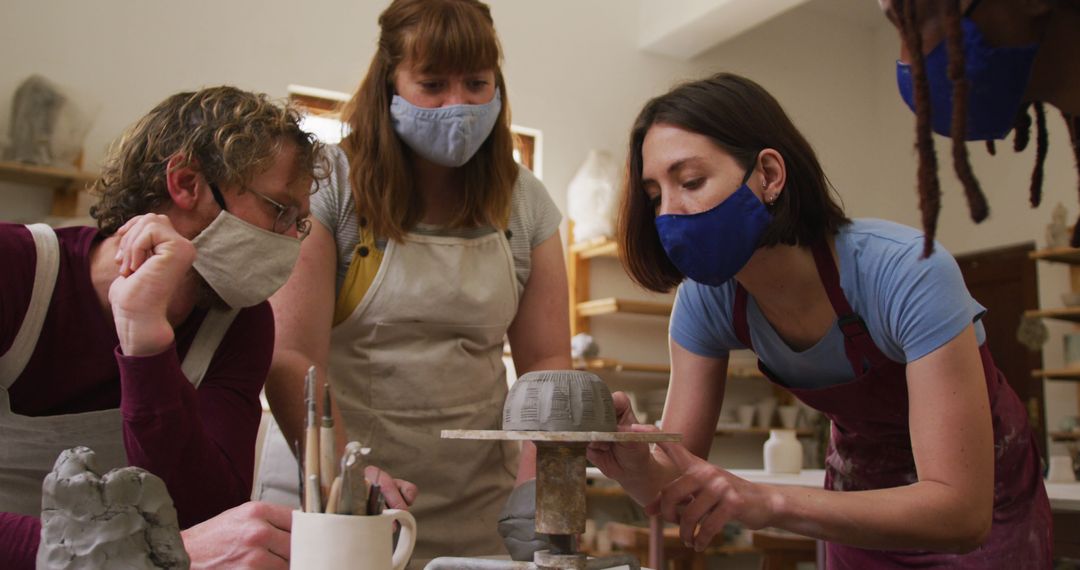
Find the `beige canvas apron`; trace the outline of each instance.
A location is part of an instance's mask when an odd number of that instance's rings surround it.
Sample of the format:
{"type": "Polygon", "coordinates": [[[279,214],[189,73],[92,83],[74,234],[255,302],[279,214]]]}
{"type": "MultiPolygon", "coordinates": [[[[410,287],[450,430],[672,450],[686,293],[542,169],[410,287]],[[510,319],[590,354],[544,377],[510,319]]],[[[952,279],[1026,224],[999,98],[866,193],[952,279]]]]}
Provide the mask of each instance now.
{"type": "MultiPolygon", "coordinates": [[[[8,390],[22,372],[34,351],[48,310],[59,269],[59,245],[55,234],[49,226],[42,224],[28,226],[34,239],[37,256],[35,280],[28,309],[12,347],[0,359],[0,511],[39,516],[41,511],[41,485],[46,474],[51,471],[58,455],[63,450],[80,445],[92,448],[101,471],[128,465],[123,440],[121,411],[116,409],[52,416],[33,417],[14,414],[11,410],[8,390]]],[[[182,365],[186,377],[198,388],[216,349],[235,316],[236,311],[210,311],[201,325],[182,365]]]]}

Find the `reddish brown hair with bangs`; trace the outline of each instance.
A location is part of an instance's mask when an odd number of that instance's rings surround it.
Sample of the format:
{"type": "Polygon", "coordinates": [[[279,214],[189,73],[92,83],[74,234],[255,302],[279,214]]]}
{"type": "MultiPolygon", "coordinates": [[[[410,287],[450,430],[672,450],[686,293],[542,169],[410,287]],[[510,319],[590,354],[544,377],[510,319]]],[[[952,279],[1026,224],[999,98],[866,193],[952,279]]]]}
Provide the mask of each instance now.
{"type": "Polygon", "coordinates": [[[377,51],[365,77],[342,114],[351,131],[341,144],[349,159],[351,184],[358,215],[367,219],[374,234],[399,241],[423,216],[422,204],[414,181],[411,152],[395,133],[390,113],[395,73],[399,65],[406,64],[419,71],[430,73],[463,73],[492,69],[502,100],[502,109],[492,132],[476,154],[457,171],[464,185],[459,209],[451,217],[450,227],[470,227],[489,225],[505,230],[510,214],[512,189],[518,173],[513,151],[508,98],[501,69],[501,49],[488,6],[476,0],[395,0],[379,17],[381,31],[377,51]]]}

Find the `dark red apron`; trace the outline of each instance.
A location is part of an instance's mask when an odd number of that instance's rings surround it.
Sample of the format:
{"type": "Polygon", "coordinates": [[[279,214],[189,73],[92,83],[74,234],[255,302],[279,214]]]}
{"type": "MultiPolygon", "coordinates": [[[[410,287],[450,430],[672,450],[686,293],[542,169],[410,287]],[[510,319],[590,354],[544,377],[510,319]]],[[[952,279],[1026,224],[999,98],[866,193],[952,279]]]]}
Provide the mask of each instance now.
{"type": "MultiPolygon", "coordinates": [[[[852,309],[840,287],[839,274],[828,247],[823,242],[812,249],[819,274],[843,332],[846,355],[855,373],[854,381],[819,389],[801,389],[788,386],[759,360],[759,369],[773,382],[787,389],[803,402],[825,414],[833,423],[827,454],[825,488],[837,491],[855,491],[899,487],[917,482],[908,424],[908,399],[904,364],[889,360],[873,342],[862,319],[852,309]]],[[[987,540],[978,550],[962,555],[915,551],[868,550],[830,542],[827,547],[828,569],[918,568],[1009,569],[1043,569],[1051,567],[1052,530],[1050,506],[1041,477],[1037,446],[1024,407],[995,364],[985,343],[980,349],[992,412],[995,448],[995,486],[992,530],[987,540]]],[[[737,284],[733,310],[733,324],[737,338],[753,350],[746,313],[747,291],[737,284]]]]}

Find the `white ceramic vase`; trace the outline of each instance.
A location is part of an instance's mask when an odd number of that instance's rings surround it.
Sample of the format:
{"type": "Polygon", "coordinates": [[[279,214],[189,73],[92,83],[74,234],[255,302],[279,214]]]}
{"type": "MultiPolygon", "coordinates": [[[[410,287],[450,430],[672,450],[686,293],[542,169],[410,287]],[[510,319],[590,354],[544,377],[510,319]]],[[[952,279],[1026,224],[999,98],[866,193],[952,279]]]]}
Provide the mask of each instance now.
{"type": "Polygon", "coordinates": [[[769,439],[765,442],[763,450],[765,471],[771,474],[796,474],[801,471],[803,454],[802,445],[797,439],[795,430],[781,429],[772,429],[769,439]]]}

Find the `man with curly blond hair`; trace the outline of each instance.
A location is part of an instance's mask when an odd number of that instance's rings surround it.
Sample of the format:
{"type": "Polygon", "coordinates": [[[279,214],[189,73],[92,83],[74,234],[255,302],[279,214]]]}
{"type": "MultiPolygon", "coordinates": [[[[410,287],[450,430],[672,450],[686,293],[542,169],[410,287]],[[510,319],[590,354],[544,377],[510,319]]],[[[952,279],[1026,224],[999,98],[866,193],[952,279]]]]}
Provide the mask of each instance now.
{"type": "Polygon", "coordinates": [[[140,466],[163,478],[174,501],[194,568],[288,568],[290,514],[286,508],[247,502],[252,486],[255,441],[261,413],[259,396],[271,360],[275,325],[267,299],[288,279],[306,231],[310,191],[319,175],[319,144],[298,127],[298,113],[259,95],[226,86],[172,95],[131,127],[111,150],[94,189],[98,199],[91,212],[100,227],[51,228],[0,223],[0,263],[5,272],[0,291],[0,512],[0,568],[34,568],[40,530],[41,480],[62,450],[84,444],[95,451],[102,471],[122,465],[140,466]]]}

